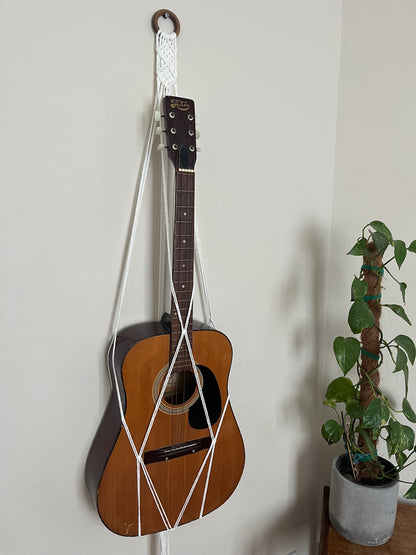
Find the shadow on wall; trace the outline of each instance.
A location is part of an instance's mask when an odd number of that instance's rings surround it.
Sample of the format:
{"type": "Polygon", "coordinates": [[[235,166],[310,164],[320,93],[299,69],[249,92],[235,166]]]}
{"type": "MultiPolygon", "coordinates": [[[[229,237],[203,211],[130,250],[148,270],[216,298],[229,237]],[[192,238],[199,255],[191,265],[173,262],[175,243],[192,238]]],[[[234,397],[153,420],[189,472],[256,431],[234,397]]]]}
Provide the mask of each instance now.
{"type": "Polygon", "coordinates": [[[308,554],[313,555],[317,549],[316,539],[320,527],[322,488],[327,479],[333,452],[326,449],[320,434],[322,422],[322,406],[323,392],[319,389],[320,377],[324,369],[322,365],[323,356],[322,349],[325,330],[325,291],[326,283],[328,243],[318,225],[309,225],[300,233],[293,260],[280,303],[279,314],[287,319],[288,339],[291,343],[291,359],[299,377],[295,395],[287,399],[283,409],[284,414],[278,414],[279,423],[290,418],[296,422],[301,436],[305,438],[303,448],[298,453],[296,465],[292,469],[290,482],[295,484],[294,501],[286,510],[275,519],[271,521],[258,533],[245,555],[289,555],[295,553],[304,555],[305,545],[298,546],[298,538],[307,538],[309,545],[308,554]],[[291,319],[291,315],[295,316],[296,320],[291,319]]]}
{"type": "Polygon", "coordinates": [[[149,555],[159,555],[160,552],[161,554],[161,547],[156,534],[152,534],[149,538],[149,552],[148,550],[149,555]]]}

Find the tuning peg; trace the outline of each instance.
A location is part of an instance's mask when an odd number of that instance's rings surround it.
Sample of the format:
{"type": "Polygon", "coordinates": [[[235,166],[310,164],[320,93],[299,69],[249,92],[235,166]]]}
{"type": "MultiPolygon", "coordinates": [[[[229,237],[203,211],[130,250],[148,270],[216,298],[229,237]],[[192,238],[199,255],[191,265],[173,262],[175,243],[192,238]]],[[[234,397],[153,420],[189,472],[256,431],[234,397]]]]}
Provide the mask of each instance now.
{"type": "Polygon", "coordinates": [[[157,148],[158,151],[162,151],[166,149],[167,148],[166,145],[165,145],[161,143],[161,144],[158,145],[157,148]]]}
{"type": "Polygon", "coordinates": [[[154,115],[154,119],[156,122],[160,122],[162,117],[163,117],[160,112],[160,111],[156,110],[158,111],[155,111],[154,115]]]}
{"type": "Polygon", "coordinates": [[[199,139],[200,137],[200,132],[197,130],[196,129],[195,135],[196,139],[199,139]]]}
{"type": "Polygon", "coordinates": [[[156,136],[157,135],[161,135],[163,133],[163,129],[161,127],[157,127],[155,131],[156,136]]]}

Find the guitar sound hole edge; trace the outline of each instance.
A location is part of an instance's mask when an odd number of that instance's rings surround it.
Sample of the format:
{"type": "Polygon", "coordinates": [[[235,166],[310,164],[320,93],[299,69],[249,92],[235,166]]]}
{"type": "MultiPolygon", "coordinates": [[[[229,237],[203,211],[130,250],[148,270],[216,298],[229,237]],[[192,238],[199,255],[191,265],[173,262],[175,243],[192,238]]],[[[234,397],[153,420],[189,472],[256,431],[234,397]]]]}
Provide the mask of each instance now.
{"type": "MultiPolygon", "coordinates": [[[[199,392],[193,371],[189,370],[172,372],[167,385],[164,394],[160,403],[159,410],[166,414],[174,415],[183,413],[189,410],[199,399],[199,392]]],[[[154,403],[157,403],[169,368],[168,364],[160,370],[154,382],[152,392],[154,403]]],[[[201,386],[203,389],[203,377],[198,367],[196,367],[201,386]]]]}

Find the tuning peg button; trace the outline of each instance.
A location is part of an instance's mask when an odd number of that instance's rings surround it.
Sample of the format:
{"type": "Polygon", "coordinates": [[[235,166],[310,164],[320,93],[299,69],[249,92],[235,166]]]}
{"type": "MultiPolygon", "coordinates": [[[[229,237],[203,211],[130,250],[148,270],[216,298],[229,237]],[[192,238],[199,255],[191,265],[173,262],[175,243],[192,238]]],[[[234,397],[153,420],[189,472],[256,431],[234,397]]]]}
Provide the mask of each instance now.
{"type": "Polygon", "coordinates": [[[163,133],[163,129],[161,127],[157,127],[155,133],[157,135],[161,135],[163,133]]]}
{"type": "Polygon", "coordinates": [[[160,111],[155,111],[154,116],[154,120],[157,122],[161,121],[161,115],[160,111]]]}
{"type": "Polygon", "coordinates": [[[200,138],[200,133],[197,129],[195,135],[197,140],[198,139],[200,138]]]}
{"type": "Polygon", "coordinates": [[[157,146],[157,150],[159,151],[162,151],[166,149],[167,148],[166,145],[162,144],[160,144],[157,146]]]}

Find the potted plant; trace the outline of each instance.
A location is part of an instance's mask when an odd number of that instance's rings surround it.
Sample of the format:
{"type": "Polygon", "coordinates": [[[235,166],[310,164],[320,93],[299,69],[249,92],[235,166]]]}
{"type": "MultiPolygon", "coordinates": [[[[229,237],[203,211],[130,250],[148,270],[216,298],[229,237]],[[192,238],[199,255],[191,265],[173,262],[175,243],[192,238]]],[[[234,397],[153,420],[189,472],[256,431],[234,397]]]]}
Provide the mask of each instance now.
{"type": "MultiPolygon", "coordinates": [[[[335,459],[332,466],[329,508],[330,519],[335,529],[349,540],[366,545],[380,545],[389,539],[393,531],[397,502],[399,473],[416,461],[415,433],[409,423],[416,423],[416,414],[408,400],[409,382],[409,366],[415,362],[416,348],[412,338],[401,334],[390,340],[380,327],[381,310],[391,311],[409,325],[410,321],[404,309],[407,285],[396,278],[391,267],[401,268],[409,252],[416,253],[416,239],[407,246],[403,240],[394,239],[386,224],[373,220],[362,231],[361,235],[348,254],[363,257],[360,273],[353,278],[348,323],[353,336],[334,338],[333,350],[342,375],[331,381],[327,388],[324,403],[335,411],[336,417],[328,420],[323,424],[321,432],[328,445],[343,441],[346,453],[335,459]],[[401,405],[397,406],[385,393],[380,382],[381,367],[401,376],[403,381],[403,394],[401,405]],[[396,304],[384,304],[382,297],[387,274],[389,278],[388,285],[397,285],[400,302],[396,304]],[[382,441],[390,461],[381,457],[377,449],[383,450],[382,441]]],[[[409,499],[416,499],[416,479],[403,496],[409,499]]]]}

